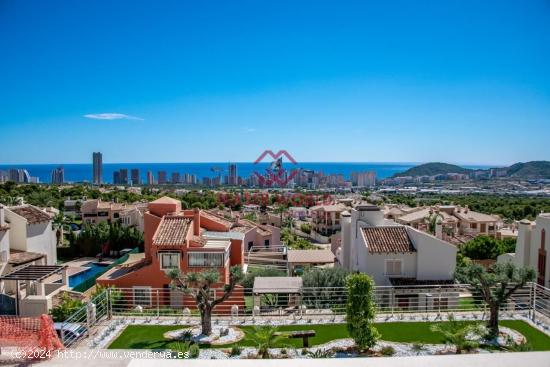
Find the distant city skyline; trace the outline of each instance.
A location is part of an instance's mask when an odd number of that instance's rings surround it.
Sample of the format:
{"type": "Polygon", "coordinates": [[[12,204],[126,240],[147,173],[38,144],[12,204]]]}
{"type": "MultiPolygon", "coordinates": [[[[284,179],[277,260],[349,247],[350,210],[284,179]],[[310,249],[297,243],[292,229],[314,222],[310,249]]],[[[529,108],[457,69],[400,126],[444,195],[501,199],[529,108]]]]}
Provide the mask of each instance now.
{"type": "Polygon", "coordinates": [[[55,164],[89,163],[91,152],[102,151],[105,163],[217,162],[252,162],[264,149],[286,149],[300,162],[443,162],[480,165],[508,165],[519,161],[550,160],[547,138],[550,134],[550,3],[544,0],[518,1],[431,0],[420,2],[393,0],[387,2],[341,1],[290,1],[198,2],[164,1],[160,3],[124,0],[109,2],[7,0],[0,5],[0,48],[5,56],[0,62],[0,134],[2,141],[0,164],[50,163],[55,164]]]}

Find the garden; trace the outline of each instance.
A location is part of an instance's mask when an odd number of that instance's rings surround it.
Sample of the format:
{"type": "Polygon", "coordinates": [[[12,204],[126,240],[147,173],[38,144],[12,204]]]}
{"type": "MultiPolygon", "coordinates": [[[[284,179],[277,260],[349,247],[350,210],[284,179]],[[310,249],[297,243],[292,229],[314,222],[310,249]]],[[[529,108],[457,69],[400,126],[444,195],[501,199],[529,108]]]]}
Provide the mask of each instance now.
{"type": "MultiPolygon", "coordinates": [[[[464,313],[435,315],[431,317],[416,315],[377,316],[373,294],[374,284],[371,278],[364,274],[349,274],[346,279],[347,300],[345,306],[345,316],[325,318],[305,317],[286,319],[259,317],[241,320],[235,319],[211,319],[211,311],[230,291],[217,299],[208,297],[210,292],[199,292],[195,294],[201,314],[200,323],[188,316],[188,320],[153,318],[120,318],[105,333],[109,335],[99,347],[114,349],[149,349],[188,353],[188,357],[209,359],[238,358],[304,358],[404,356],[521,351],[550,351],[550,337],[525,318],[517,319],[510,313],[499,319],[499,310],[508,293],[501,293],[493,288],[487,288],[486,292],[495,299],[495,304],[489,304],[490,313],[481,317],[470,318],[464,313]]],[[[173,274],[174,278],[189,291],[193,289],[206,289],[217,280],[209,274],[184,275],[173,274]]],[[[532,275],[510,266],[494,270],[509,274],[516,285],[520,276],[526,282],[532,275]]],[[[479,269],[474,267],[470,270],[479,276],[479,269]]],[[[243,275],[234,269],[235,279],[243,275]]]]}

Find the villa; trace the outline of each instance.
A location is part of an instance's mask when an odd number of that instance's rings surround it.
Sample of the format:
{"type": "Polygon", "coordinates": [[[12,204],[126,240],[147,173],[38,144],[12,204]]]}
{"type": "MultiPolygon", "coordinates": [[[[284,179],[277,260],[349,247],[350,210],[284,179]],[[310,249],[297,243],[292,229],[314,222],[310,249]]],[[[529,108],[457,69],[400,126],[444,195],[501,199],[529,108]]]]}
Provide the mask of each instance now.
{"type": "Polygon", "coordinates": [[[534,222],[525,219],[519,222],[518,232],[515,253],[505,254],[499,256],[497,262],[501,263],[509,261],[513,262],[516,266],[524,267],[529,266],[534,268],[537,272],[537,283],[548,288],[550,285],[550,261],[547,260],[548,249],[550,249],[549,237],[550,229],[550,213],[544,213],[538,215],[534,222]]]}
{"type": "Polygon", "coordinates": [[[82,203],[80,210],[83,222],[89,224],[97,224],[101,222],[119,222],[125,226],[133,226],[143,231],[144,226],[143,221],[143,214],[147,208],[147,203],[124,204],[112,202],[105,202],[98,199],[94,199],[92,200],[88,200],[82,203]]]}
{"type": "Polygon", "coordinates": [[[444,230],[443,234],[446,240],[451,240],[451,237],[464,237],[466,240],[479,235],[485,235],[495,237],[501,224],[501,220],[499,217],[470,210],[467,206],[463,207],[452,205],[438,205],[433,207],[429,206],[416,208],[394,207],[385,208],[384,213],[385,217],[389,219],[393,219],[398,223],[410,226],[423,231],[428,231],[428,225],[427,220],[435,216],[442,222],[444,230]]]}
{"type": "Polygon", "coordinates": [[[457,247],[436,237],[409,226],[403,225],[384,218],[383,214],[379,207],[372,205],[359,205],[342,213],[342,229],[340,241],[340,248],[336,251],[338,260],[341,266],[352,271],[360,271],[366,273],[372,277],[377,285],[394,285],[406,283],[421,284],[428,282],[439,282],[444,283],[452,280],[456,264],[457,247]]]}
{"type": "MultiPolygon", "coordinates": [[[[243,241],[246,235],[241,232],[231,230],[232,222],[198,209],[190,210],[182,210],[180,201],[167,197],[163,197],[150,203],[144,215],[144,231],[145,251],[143,259],[133,263],[112,268],[96,280],[99,285],[133,289],[133,303],[148,306],[158,302],[152,297],[151,288],[170,288],[170,280],[167,274],[171,269],[179,269],[182,273],[215,270],[220,273],[220,287],[229,282],[230,267],[236,265],[244,266],[244,252],[243,241]]],[[[179,305],[190,301],[174,290],[170,298],[159,300],[161,304],[179,305]]]]}
{"type": "Polygon", "coordinates": [[[0,227],[4,228],[3,232],[9,232],[2,237],[8,237],[10,254],[9,261],[17,265],[22,265],[29,262],[38,260],[46,265],[55,265],[57,261],[56,240],[55,230],[52,223],[52,215],[46,211],[31,205],[23,205],[11,207],[0,207],[0,227]]]}
{"type": "Polygon", "coordinates": [[[341,213],[348,209],[346,205],[339,203],[335,204],[327,205],[318,205],[310,208],[310,215],[312,219],[312,230],[321,235],[327,237],[329,237],[337,232],[341,229],[340,217],[341,213]]]}

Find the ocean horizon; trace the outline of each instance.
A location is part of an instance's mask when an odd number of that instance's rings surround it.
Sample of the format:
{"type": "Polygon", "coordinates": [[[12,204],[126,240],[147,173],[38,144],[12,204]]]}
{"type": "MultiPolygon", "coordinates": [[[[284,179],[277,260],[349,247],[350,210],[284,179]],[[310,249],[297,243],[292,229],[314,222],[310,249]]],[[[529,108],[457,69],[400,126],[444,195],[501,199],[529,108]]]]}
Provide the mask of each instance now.
{"type": "MultiPolygon", "coordinates": [[[[123,168],[132,169],[139,169],[141,182],[146,182],[147,171],[152,171],[156,179],[158,171],[166,171],[169,181],[172,172],[195,174],[200,181],[203,177],[215,177],[219,175],[226,176],[229,162],[205,162],[201,163],[103,163],[103,183],[113,183],[113,172],[123,168]]],[[[352,172],[375,171],[377,179],[383,179],[423,163],[411,162],[301,162],[297,164],[285,163],[284,167],[289,170],[298,169],[306,169],[327,174],[342,174],[348,180],[352,172]]],[[[40,183],[51,183],[51,171],[60,166],[64,166],[66,183],[92,182],[92,163],[68,164],[0,164],[0,170],[5,171],[14,168],[28,170],[30,176],[38,177],[40,183]]],[[[270,163],[265,162],[257,163],[247,162],[230,162],[237,165],[237,175],[247,178],[255,172],[263,173],[270,163]]],[[[496,165],[459,165],[462,167],[472,169],[488,169],[496,165]]]]}

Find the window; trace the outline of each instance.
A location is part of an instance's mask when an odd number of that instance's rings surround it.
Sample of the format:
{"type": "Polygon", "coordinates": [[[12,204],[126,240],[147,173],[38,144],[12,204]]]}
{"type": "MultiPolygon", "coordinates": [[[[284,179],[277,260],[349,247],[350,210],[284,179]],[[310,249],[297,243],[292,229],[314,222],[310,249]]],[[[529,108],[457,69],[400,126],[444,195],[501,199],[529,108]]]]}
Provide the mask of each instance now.
{"type": "Polygon", "coordinates": [[[267,239],[265,240],[264,241],[264,245],[267,249],[270,245],[270,241],[271,240],[267,239]]]}
{"type": "Polygon", "coordinates": [[[402,260],[400,259],[393,259],[389,260],[385,260],[385,275],[392,276],[398,275],[402,275],[402,260]]]}
{"type": "Polygon", "coordinates": [[[163,252],[159,253],[160,259],[160,266],[161,270],[165,270],[172,269],[174,268],[179,269],[180,258],[180,254],[176,252],[170,252],[162,253],[163,252]]]}
{"type": "Polygon", "coordinates": [[[477,229],[477,223],[470,223],[470,228],[473,229],[477,229]]]}
{"type": "Polygon", "coordinates": [[[134,305],[149,306],[151,306],[151,288],[149,287],[133,287],[133,289],[134,305]]]}
{"type": "Polygon", "coordinates": [[[190,267],[222,267],[224,264],[224,253],[218,252],[207,253],[203,252],[189,252],[188,257],[188,263],[190,267]]]}

